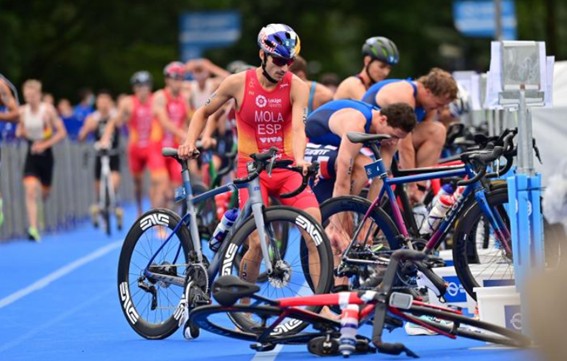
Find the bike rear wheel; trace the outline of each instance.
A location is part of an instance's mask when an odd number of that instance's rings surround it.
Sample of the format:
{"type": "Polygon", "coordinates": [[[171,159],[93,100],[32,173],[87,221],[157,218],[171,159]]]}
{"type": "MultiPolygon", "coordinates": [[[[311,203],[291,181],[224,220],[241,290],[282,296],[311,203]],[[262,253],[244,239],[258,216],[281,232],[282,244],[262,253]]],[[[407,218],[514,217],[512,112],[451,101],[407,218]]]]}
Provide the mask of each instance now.
{"type": "MultiPolygon", "coordinates": [[[[330,291],[333,278],[333,267],[331,250],[329,242],[320,225],[306,213],[286,206],[275,206],[264,210],[264,222],[270,257],[273,269],[272,275],[266,273],[265,263],[262,258],[254,217],[249,217],[230,239],[230,243],[226,248],[221,269],[221,275],[234,275],[260,285],[259,295],[269,298],[276,298],[325,293],[330,291]],[[310,258],[308,248],[313,251],[310,258]],[[251,248],[252,243],[257,245],[251,248]]],[[[248,330],[258,325],[243,315],[236,315],[233,319],[236,325],[244,330],[248,330]]],[[[289,325],[289,332],[298,332],[306,326],[300,323],[289,325]]],[[[308,309],[318,312],[322,307],[308,307],[308,309]]]]}
{"type": "Polygon", "coordinates": [[[148,339],[162,339],[168,337],[178,329],[178,321],[181,316],[181,311],[180,301],[183,294],[189,254],[193,249],[188,229],[183,225],[179,227],[175,233],[172,232],[181,221],[180,217],[175,213],[167,209],[153,209],[139,217],[132,226],[125,239],[120,255],[118,269],[118,291],[120,304],[130,326],[141,336],[148,339]],[[165,242],[170,237],[169,241],[165,242]]]}
{"type": "Polygon", "coordinates": [[[280,344],[305,344],[313,338],[329,334],[338,338],[340,334],[340,322],[316,315],[292,310],[286,319],[270,333],[266,333],[275,320],[281,316],[283,309],[273,306],[252,306],[239,304],[228,307],[217,305],[208,305],[195,308],[190,315],[190,320],[201,328],[212,333],[247,341],[273,345],[280,344]],[[245,330],[237,330],[225,315],[233,319],[249,318],[255,321],[256,326],[245,330]],[[309,331],[297,333],[289,333],[286,324],[302,324],[306,326],[311,325],[309,331]]]}

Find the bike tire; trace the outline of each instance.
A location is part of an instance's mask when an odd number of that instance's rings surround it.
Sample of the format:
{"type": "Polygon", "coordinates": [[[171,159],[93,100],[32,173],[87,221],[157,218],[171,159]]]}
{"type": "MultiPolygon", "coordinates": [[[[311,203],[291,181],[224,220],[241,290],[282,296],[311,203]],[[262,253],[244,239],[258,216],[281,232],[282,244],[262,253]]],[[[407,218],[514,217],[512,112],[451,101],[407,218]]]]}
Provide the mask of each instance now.
{"type": "Polygon", "coordinates": [[[162,271],[167,275],[185,278],[186,269],[188,262],[187,258],[193,247],[188,229],[183,226],[179,227],[167,244],[160,248],[164,243],[164,231],[167,238],[181,221],[177,214],[167,209],[154,209],[145,213],[136,220],[130,229],[123,244],[119,259],[117,279],[119,300],[123,312],[127,321],[134,331],[146,339],[163,339],[174,333],[178,328],[178,321],[181,316],[179,310],[184,288],[176,285],[150,279],[144,275],[144,271],[150,260],[155,256],[151,266],[155,268],[154,272],[162,271]],[[152,293],[143,289],[154,287],[156,306],[152,311],[154,297],[152,293]]]}
{"type": "MultiPolygon", "coordinates": [[[[255,280],[260,287],[259,295],[270,298],[291,297],[298,295],[327,293],[331,290],[333,279],[333,264],[330,244],[321,226],[307,213],[287,206],[274,206],[264,210],[264,222],[268,230],[267,235],[272,235],[270,242],[278,247],[271,246],[270,253],[273,265],[279,262],[272,276],[268,276],[265,280],[260,277],[255,280]],[[309,233],[308,240],[314,240],[319,264],[318,274],[312,274],[309,264],[309,259],[302,250],[302,245],[307,243],[301,231],[309,233]],[[283,234],[281,228],[286,228],[287,239],[283,240],[276,238],[283,234]],[[315,288],[313,280],[316,276],[320,279],[315,288]]],[[[256,229],[255,219],[249,216],[230,238],[222,258],[221,275],[247,276],[249,263],[244,264],[241,271],[242,257],[248,250],[249,237],[253,235],[256,229]]],[[[244,317],[236,317],[232,319],[239,328],[246,330],[255,327],[255,323],[244,317]]],[[[303,329],[307,325],[297,324],[289,327],[289,332],[294,333],[303,329]]],[[[307,309],[318,312],[322,307],[307,307],[307,309]]],[[[264,272],[262,262],[259,266],[259,277],[264,272]]]]}
{"type": "MultiPolygon", "coordinates": [[[[329,225],[329,218],[341,212],[352,212],[358,217],[362,218],[371,206],[371,202],[367,199],[356,196],[342,196],[329,199],[321,204],[322,223],[325,228],[329,225]]],[[[377,231],[382,232],[382,240],[386,240],[391,249],[399,249],[402,245],[400,244],[401,236],[399,230],[389,215],[381,208],[375,207],[370,213],[370,217],[377,226],[377,231]]],[[[349,234],[351,240],[354,234],[349,234]]],[[[374,242],[379,240],[372,240],[374,242]]]]}
{"type": "Polygon", "coordinates": [[[103,182],[104,192],[104,196],[105,198],[103,204],[103,208],[101,211],[101,216],[103,219],[105,230],[106,235],[110,237],[112,233],[111,226],[111,217],[112,209],[111,211],[110,191],[108,183],[111,179],[109,178],[103,182]]]}
{"type": "MultiPolygon", "coordinates": [[[[256,319],[260,319],[264,318],[274,320],[281,316],[282,312],[281,308],[274,306],[252,306],[239,304],[228,307],[217,305],[208,305],[198,307],[191,311],[190,317],[190,321],[197,325],[201,328],[212,333],[236,339],[253,342],[258,342],[262,336],[261,343],[268,344],[306,344],[313,338],[325,335],[329,332],[333,333],[338,338],[340,334],[340,322],[316,315],[307,315],[304,313],[291,311],[288,318],[302,324],[315,326],[308,332],[289,333],[284,327],[276,327],[272,333],[266,333],[267,328],[263,325],[253,328],[245,330],[236,329],[232,323],[228,322],[223,322],[222,316],[228,315],[232,319],[238,319],[244,317],[256,319]]],[[[264,324],[271,325],[270,321],[264,324]]]]}
{"type": "MultiPolygon", "coordinates": [[[[486,234],[484,229],[479,230],[479,225],[483,227],[489,224],[478,203],[474,203],[462,213],[463,215],[456,227],[453,240],[453,261],[456,272],[463,287],[470,296],[476,300],[476,293],[472,290],[483,285],[481,281],[493,279],[510,283],[514,280],[513,254],[514,250],[512,248],[512,255],[506,255],[499,249],[492,250],[493,244],[481,238],[477,243],[477,233],[486,234]],[[479,245],[483,247],[481,253],[479,245]],[[488,248],[484,247],[488,244],[488,248]]],[[[562,242],[552,235],[555,230],[544,222],[544,246],[546,267],[553,268],[559,265],[562,257],[561,252],[562,242]]],[[[500,186],[486,194],[488,203],[493,211],[497,210],[501,216],[507,228],[511,229],[507,209],[509,203],[507,187],[500,186]]],[[[490,234],[495,235],[494,231],[490,225],[490,234]]],[[[506,240],[511,246],[511,239],[506,240]]]]}
{"type": "Polygon", "coordinates": [[[524,348],[529,346],[533,343],[530,338],[520,333],[510,329],[458,314],[437,309],[430,308],[426,306],[419,306],[413,305],[407,310],[397,309],[401,312],[408,318],[426,316],[425,318],[419,318],[419,321],[426,323],[443,331],[458,336],[476,340],[514,347],[524,348]],[[437,319],[437,320],[426,318],[430,317],[437,319]],[[449,323],[438,322],[445,321],[449,323]]]}

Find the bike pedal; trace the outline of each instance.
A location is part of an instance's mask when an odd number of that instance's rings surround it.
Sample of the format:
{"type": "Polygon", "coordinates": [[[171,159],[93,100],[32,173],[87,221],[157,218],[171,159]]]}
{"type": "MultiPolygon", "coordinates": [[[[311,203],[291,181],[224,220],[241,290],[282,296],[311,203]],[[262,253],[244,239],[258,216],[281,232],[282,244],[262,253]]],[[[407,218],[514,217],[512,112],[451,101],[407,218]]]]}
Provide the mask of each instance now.
{"type": "Polygon", "coordinates": [[[274,349],[276,345],[271,343],[264,344],[256,343],[250,345],[250,348],[258,352],[263,352],[270,351],[274,349]]]}
{"type": "Polygon", "coordinates": [[[320,356],[332,356],[340,354],[339,349],[339,343],[337,339],[331,338],[330,339],[326,336],[320,336],[309,340],[308,345],[308,351],[313,354],[320,356]]]}

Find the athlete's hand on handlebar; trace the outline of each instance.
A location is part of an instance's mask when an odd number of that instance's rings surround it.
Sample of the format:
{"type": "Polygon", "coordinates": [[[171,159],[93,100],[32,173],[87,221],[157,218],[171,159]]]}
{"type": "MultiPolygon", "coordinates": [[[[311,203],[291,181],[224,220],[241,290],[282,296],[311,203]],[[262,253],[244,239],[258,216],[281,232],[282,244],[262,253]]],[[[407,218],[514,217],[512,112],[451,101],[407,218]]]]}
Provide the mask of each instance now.
{"type": "Polygon", "coordinates": [[[178,149],[178,155],[180,159],[187,159],[196,158],[200,153],[197,148],[196,144],[193,142],[185,142],[179,146],[178,149]]]}
{"type": "Polygon", "coordinates": [[[311,164],[311,163],[306,161],[303,159],[296,161],[296,163],[295,165],[302,168],[302,173],[305,177],[308,173],[308,169],[311,164]]]}

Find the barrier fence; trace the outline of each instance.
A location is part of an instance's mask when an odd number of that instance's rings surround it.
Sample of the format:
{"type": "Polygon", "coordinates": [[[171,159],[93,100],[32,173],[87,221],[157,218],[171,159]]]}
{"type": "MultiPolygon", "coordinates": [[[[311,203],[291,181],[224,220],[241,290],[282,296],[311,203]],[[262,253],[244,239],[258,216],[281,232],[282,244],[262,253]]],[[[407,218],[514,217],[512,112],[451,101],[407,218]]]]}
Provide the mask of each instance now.
{"type": "MultiPolygon", "coordinates": [[[[73,228],[80,222],[86,220],[89,216],[89,206],[94,203],[94,161],[95,157],[93,144],[89,142],[82,144],[66,139],[53,148],[55,161],[53,181],[51,194],[40,211],[40,233],[73,228]]],[[[1,157],[0,178],[0,190],[3,199],[4,223],[0,230],[0,242],[12,239],[25,237],[28,225],[27,220],[25,202],[25,194],[23,184],[23,170],[27,148],[27,143],[22,141],[0,142],[1,157]]],[[[123,152],[121,159],[121,170],[122,178],[118,194],[121,203],[126,203],[133,200],[133,185],[131,176],[127,169],[127,158],[123,152]]]]}

